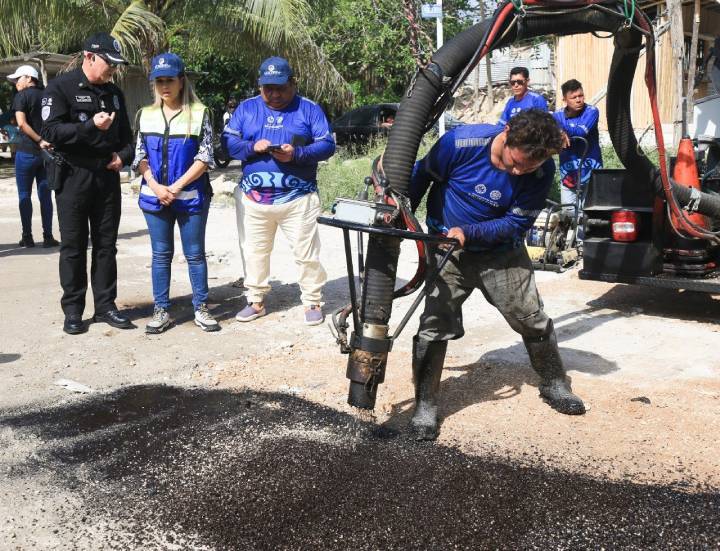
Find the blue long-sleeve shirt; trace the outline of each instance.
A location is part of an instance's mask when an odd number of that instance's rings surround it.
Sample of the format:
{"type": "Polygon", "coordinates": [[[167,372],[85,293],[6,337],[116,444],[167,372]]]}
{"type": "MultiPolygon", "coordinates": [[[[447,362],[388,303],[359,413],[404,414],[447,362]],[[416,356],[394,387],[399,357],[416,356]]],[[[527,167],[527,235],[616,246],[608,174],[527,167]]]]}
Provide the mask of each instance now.
{"type": "Polygon", "coordinates": [[[223,143],[231,157],[243,161],[243,175],[240,185],[249,198],[259,203],[272,204],[286,203],[309,193],[317,191],[317,162],[330,158],[335,151],[335,144],[328,120],[319,105],[297,94],[287,107],[281,110],[275,110],[267,106],[260,95],[240,103],[222,133],[223,143]],[[259,154],[254,152],[254,144],[261,139],[268,139],[273,145],[290,144],[295,148],[294,158],[288,163],[278,162],[269,153],[259,154]]]}
{"type": "MultiPolygon", "coordinates": [[[[603,168],[602,155],[599,140],[598,122],[599,116],[599,111],[596,107],[586,104],[583,109],[577,116],[569,117],[564,109],[557,111],[553,115],[561,129],[563,129],[570,138],[578,136],[584,138],[588,141],[588,149],[583,163],[581,184],[585,184],[589,179],[593,170],[603,168]]],[[[559,168],[562,186],[572,189],[577,188],[577,178],[583,151],[585,145],[579,140],[571,140],[570,146],[562,150],[559,155],[560,166],[559,168]]]]}
{"type": "Polygon", "coordinates": [[[509,98],[497,125],[505,126],[510,119],[521,111],[533,108],[540,109],[544,111],[548,111],[547,103],[544,97],[540,94],[528,90],[525,95],[520,100],[516,100],[514,96],[509,98]]]}
{"type": "Polygon", "coordinates": [[[493,166],[490,155],[492,140],[504,130],[495,125],[478,124],[460,126],[446,133],[431,149],[427,156],[415,163],[410,186],[411,205],[416,208],[429,186],[433,184],[427,199],[427,225],[431,233],[446,233],[451,227],[460,227],[466,235],[466,249],[475,251],[513,248],[521,245],[523,237],[544,207],[546,198],[554,177],[555,165],[550,158],[535,172],[520,176],[514,176],[493,166]]]}

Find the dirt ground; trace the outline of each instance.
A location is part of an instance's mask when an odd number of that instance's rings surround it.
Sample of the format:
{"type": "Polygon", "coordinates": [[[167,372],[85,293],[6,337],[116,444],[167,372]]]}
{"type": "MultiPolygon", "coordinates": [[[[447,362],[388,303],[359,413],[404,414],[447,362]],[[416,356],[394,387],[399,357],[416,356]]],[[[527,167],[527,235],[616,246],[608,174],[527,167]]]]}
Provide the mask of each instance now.
{"type": "MultiPolygon", "coordinates": [[[[134,318],[138,329],[123,331],[94,323],[86,335],[70,336],[62,333],[57,249],[20,249],[16,192],[8,160],[0,165],[0,509],[0,549],[118,548],[201,549],[252,547],[297,548],[602,547],[605,529],[620,538],[615,522],[641,534],[615,543],[623,547],[683,547],[685,533],[703,536],[689,547],[718,548],[720,519],[720,362],[717,355],[720,300],[704,294],[580,281],[576,271],[537,274],[538,287],[557,329],[561,352],[575,389],[591,408],[583,417],[567,417],[554,412],[538,398],[537,384],[520,339],[477,292],[465,305],[466,337],[450,344],[442,384],[442,431],[437,444],[416,445],[403,437],[411,410],[410,345],[417,323],[416,315],[392,350],[374,414],[358,412],[347,405],[346,356],[341,356],[326,326],[304,327],[293,260],[284,239],[278,238],[272,260],[272,287],[267,316],[247,325],[234,321],[234,314],[245,305],[241,290],[231,285],[240,272],[233,204],[222,192],[210,212],[207,237],[211,308],[223,325],[219,333],[205,334],[192,323],[189,280],[180,250],[176,255],[171,289],[175,326],[162,336],[147,336],[142,329],[152,310],[149,236],[129,185],[125,185],[118,251],[118,305],[134,318]],[[624,490],[597,502],[596,515],[608,504],[645,511],[644,492],[667,492],[680,509],[667,508],[668,525],[652,516],[663,509],[651,498],[643,521],[622,515],[584,525],[586,540],[562,536],[562,530],[538,531],[544,521],[528,510],[521,538],[511,514],[524,511],[521,501],[479,528],[465,517],[483,491],[463,469],[471,469],[485,485],[498,480],[497,494],[530,492],[542,503],[597,484],[624,490]],[[422,519],[405,532],[401,515],[383,538],[358,528],[394,518],[407,503],[384,501],[380,509],[368,503],[351,510],[339,495],[354,494],[347,482],[367,468],[367,480],[394,491],[439,483],[423,464],[423,457],[452,479],[440,493],[454,521],[429,508],[440,532],[424,533],[422,519]],[[344,511],[354,519],[329,530],[308,511],[315,507],[329,518],[344,511]],[[90,388],[89,394],[76,393],[56,383],[64,378],[90,388]],[[167,493],[145,487],[158,479],[177,481],[167,493]],[[343,463],[343,471],[326,471],[322,457],[343,463]],[[291,492],[292,480],[302,480],[307,493],[291,492]],[[686,526],[678,511],[695,506],[686,526]],[[312,537],[292,526],[313,526],[312,537]],[[385,477],[376,467],[393,462],[385,477]],[[172,514],[155,518],[158,510],[172,510],[172,514]],[[254,506],[246,508],[249,494],[255,496],[254,506]],[[230,535],[228,525],[245,527],[230,535]],[[233,523],[221,520],[232,513],[233,523]]],[[[328,272],[324,311],[329,312],[348,300],[340,230],[322,227],[323,261],[328,272]]],[[[404,245],[399,274],[409,279],[417,263],[412,247],[404,245]]],[[[413,298],[397,301],[392,319],[397,323],[413,298]]],[[[38,204],[35,199],[35,237],[41,235],[38,204]]],[[[91,293],[84,317],[93,315],[91,293]]],[[[237,170],[230,169],[225,178],[231,182],[237,170]]]]}

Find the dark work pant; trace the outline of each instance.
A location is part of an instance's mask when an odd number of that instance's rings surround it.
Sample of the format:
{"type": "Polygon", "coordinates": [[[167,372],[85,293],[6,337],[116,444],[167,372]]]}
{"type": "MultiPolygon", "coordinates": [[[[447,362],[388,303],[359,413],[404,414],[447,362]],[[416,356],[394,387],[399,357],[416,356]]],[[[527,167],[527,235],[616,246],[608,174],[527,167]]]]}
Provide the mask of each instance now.
{"type": "Polygon", "coordinates": [[[102,313],[115,308],[116,289],[117,285],[116,246],[121,210],[121,199],[119,173],[107,170],[89,170],[71,165],[66,169],[68,173],[64,175],[62,189],[55,192],[61,238],[60,259],[59,269],[61,285],[64,291],[61,304],[65,314],[83,314],[87,285],[87,267],[88,223],[92,240],[91,279],[96,313],[102,313]]]}

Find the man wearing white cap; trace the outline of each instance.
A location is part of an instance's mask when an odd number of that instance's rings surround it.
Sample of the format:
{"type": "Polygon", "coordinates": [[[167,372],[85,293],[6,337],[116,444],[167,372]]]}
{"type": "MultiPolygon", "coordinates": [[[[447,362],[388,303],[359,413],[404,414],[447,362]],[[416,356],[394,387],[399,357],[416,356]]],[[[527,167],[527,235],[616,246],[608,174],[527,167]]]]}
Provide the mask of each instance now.
{"type": "Polygon", "coordinates": [[[20,138],[15,159],[15,167],[22,231],[22,235],[19,245],[25,247],[35,247],[32,232],[32,187],[35,180],[37,187],[37,193],[40,204],[44,247],[54,247],[59,245],[52,234],[53,205],[45,168],[40,151],[50,145],[40,137],[42,123],[41,112],[42,91],[37,70],[32,65],[22,65],[12,74],[7,77],[14,85],[17,91],[12,103],[12,107],[20,132],[20,138]]]}

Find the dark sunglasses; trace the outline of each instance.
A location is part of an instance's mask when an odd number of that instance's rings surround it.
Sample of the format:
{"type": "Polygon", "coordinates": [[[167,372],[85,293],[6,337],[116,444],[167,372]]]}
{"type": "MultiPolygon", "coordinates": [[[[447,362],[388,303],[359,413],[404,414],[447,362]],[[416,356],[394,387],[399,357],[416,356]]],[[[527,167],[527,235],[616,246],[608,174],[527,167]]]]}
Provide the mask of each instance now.
{"type": "Polygon", "coordinates": [[[104,55],[96,53],[95,56],[100,58],[104,60],[111,68],[116,68],[120,65],[119,64],[114,62],[104,55]]]}
{"type": "Polygon", "coordinates": [[[514,85],[522,85],[527,81],[523,79],[518,79],[520,80],[510,80],[509,82],[511,86],[514,85]]]}

